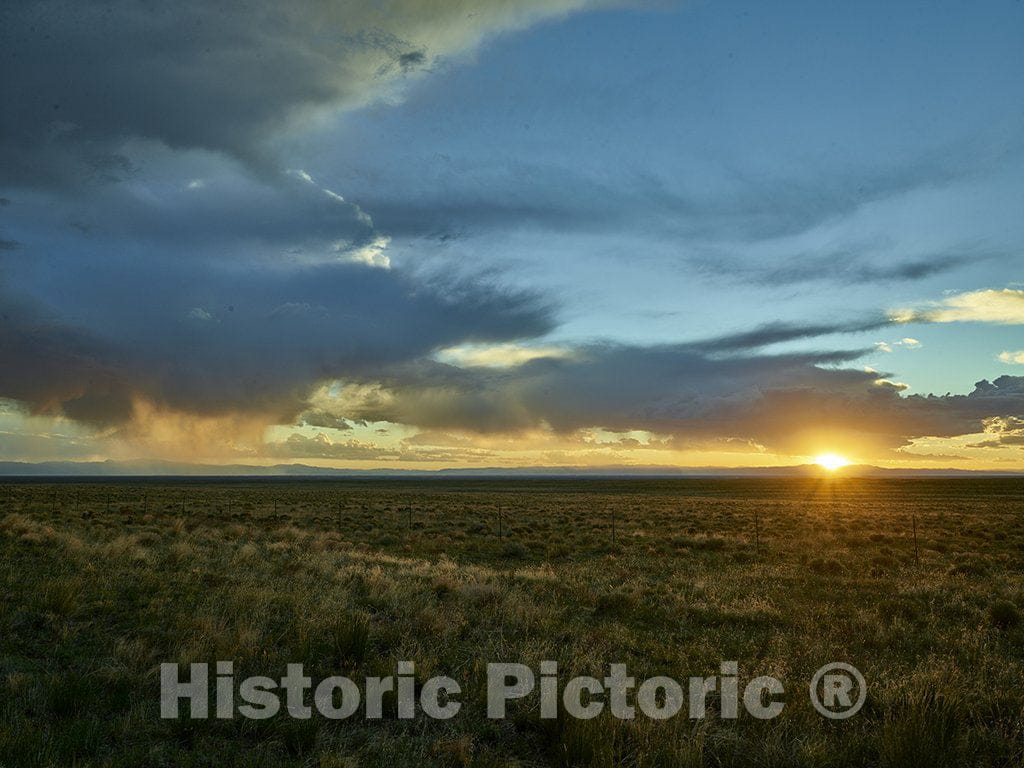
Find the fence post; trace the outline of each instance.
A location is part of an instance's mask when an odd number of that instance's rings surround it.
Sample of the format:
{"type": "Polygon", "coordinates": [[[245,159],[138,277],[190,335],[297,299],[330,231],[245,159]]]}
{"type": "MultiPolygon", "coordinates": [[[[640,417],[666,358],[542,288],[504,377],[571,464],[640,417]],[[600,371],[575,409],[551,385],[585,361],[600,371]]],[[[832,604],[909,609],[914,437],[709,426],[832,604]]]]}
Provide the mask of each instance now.
{"type": "Polygon", "coordinates": [[[756,552],[759,557],[761,550],[760,547],[759,522],[759,512],[755,509],[755,540],[756,552]]]}

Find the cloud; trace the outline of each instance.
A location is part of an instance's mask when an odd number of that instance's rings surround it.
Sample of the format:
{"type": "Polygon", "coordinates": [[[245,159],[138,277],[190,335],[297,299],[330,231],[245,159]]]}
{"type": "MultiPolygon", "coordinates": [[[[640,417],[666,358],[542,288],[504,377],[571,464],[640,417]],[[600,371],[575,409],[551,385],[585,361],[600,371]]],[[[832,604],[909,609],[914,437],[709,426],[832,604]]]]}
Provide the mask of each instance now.
{"type": "Polygon", "coordinates": [[[739,280],[758,285],[773,287],[813,282],[831,282],[845,285],[883,283],[918,280],[949,272],[994,256],[990,253],[973,247],[965,247],[955,252],[930,254],[903,260],[900,256],[886,255],[880,260],[871,256],[869,248],[851,248],[823,253],[804,253],[767,264],[753,263],[713,250],[705,256],[692,259],[691,263],[702,273],[727,277],[730,281],[739,280]]]}
{"type": "MultiPolygon", "coordinates": [[[[599,173],[535,160],[463,158],[403,160],[403,167],[387,167],[389,177],[399,174],[406,183],[365,189],[361,200],[382,227],[396,236],[450,238],[526,227],[564,233],[620,233],[626,230],[702,246],[708,255],[691,263],[710,274],[721,272],[733,280],[733,263],[743,275],[745,265],[728,258],[707,244],[728,243],[729,247],[794,236],[843,220],[872,204],[981,177],[1001,168],[1024,148],[1018,131],[1005,134],[990,130],[892,163],[824,168],[817,158],[813,163],[788,165],[785,172],[744,174],[731,167],[713,185],[692,183],[683,172],[638,172],[635,168],[604,165],[599,173]]],[[[797,254],[775,266],[750,268],[746,279],[777,285],[815,280],[851,283],[921,279],[999,255],[974,245],[905,257],[898,253],[872,258],[871,248],[797,254]]]]}
{"type": "Polygon", "coordinates": [[[1024,416],[991,417],[984,420],[984,433],[989,436],[986,440],[971,444],[967,447],[980,448],[998,448],[1018,446],[1024,446],[1024,416]]]}
{"type": "Polygon", "coordinates": [[[62,459],[91,459],[106,447],[102,438],[90,433],[88,429],[81,428],[70,422],[55,422],[50,419],[34,419],[17,403],[0,399],[0,460],[32,461],[62,459]]]}
{"type": "Polygon", "coordinates": [[[210,322],[215,321],[215,318],[206,310],[200,307],[190,309],[186,316],[189,319],[205,322],[210,322]]]}
{"type": "Polygon", "coordinates": [[[512,369],[460,368],[422,361],[394,369],[388,376],[362,380],[339,398],[336,407],[349,418],[406,423],[426,429],[500,434],[550,429],[561,435],[594,426],[617,432],[643,430],[696,444],[729,438],[765,447],[768,451],[801,454],[815,446],[850,447],[867,452],[890,451],[923,436],[944,437],[977,433],[986,419],[1024,414],[1024,377],[1000,377],[992,382],[980,381],[969,395],[922,396],[901,394],[906,387],[886,380],[885,374],[834,367],[861,354],[841,351],[812,354],[707,354],[697,345],[636,346],[604,344],[577,348],[569,358],[534,360],[512,369]]]}
{"type": "Polygon", "coordinates": [[[571,353],[568,349],[554,346],[529,346],[518,344],[507,343],[494,345],[463,345],[452,347],[439,351],[436,356],[438,360],[462,367],[483,367],[504,368],[516,366],[538,359],[567,357],[571,353]]]}
{"type": "Polygon", "coordinates": [[[396,461],[445,463],[449,465],[472,464],[494,456],[490,451],[475,449],[469,446],[456,448],[431,446],[425,444],[415,445],[403,443],[396,447],[383,446],[373,442],[354,439],[334,440],[323,432],[310,436],[294,433],[284,440],[267,443],[261,450],[262,455],[272,458],[285,459],[314,459],[349,462],[354,461],[371,461],[377,464],[396,461]]]}
{"type": "Polygon", "coordinates": [[[385,252],[390,242],[390,238],[386,236],[377,236],[371,242],[353,249],[346,251],[345,244],[341,244],[341,249],[343,253],[343,259],[351,262],[364,264],[368,266],[389,269],[391,265],[390,258],[385,252]]]}
{"type": "Polygon", "coordinates": [[[122,151],[123,142],[131,137],[155,140],[172,148],[209,150],[233,156],[256,167],[275,167],[269,139],[322,111],[358,107],[379,98],[395,98],[406,79],[444,59],[472,51],[486,37],[594,5],[583,0],[469,0],[431,5],[409,0],[381,4],[344,0],[326,3],[303,0],[287,3],[233,0],[213,5],[199,0],[183,0],[169,7],[117,0],[70,4],[53,0],[42,0],[5,7],[0,42],[8,62],[16,62],[17,75],[0,79],[0,165],[8,182],[20,185],[60,185],[128,178],[136,169],[122,151]]]}
{"type": "Polygon", "coordinates": [[[899,323],[923,322],[934,323],[965,322],[979,322],[1010,325],[1024,324],[1024,290],[1005,288],[1000,290],[990,289],[959,293],[920,308],[895,309],[891,314],[892,319],[899,323]]]}
{"type": "Polygon", "coordinates": [[[383,448],[373,443],[351,439],[336,442],[322,432],[310,437],[293,432],[286,440],[267,443],[263,449],[264,455],[281,458],[315,458],[320,459],[393,461],[399,458],[399,452],[393,449],[383,448]]]}
{"type": "MultiPolygon", "coordinates": [[[[281,423],[349,431],[357,421],[397,421],[431,430],[497,434],[549,431],[562,435],[597,427],[624,434],[636,429],[670,437],[679,444],[722,444],[799,449],[812,433],[865,434],[880,446],[898,446],[918,435],[964,434],[985,420],[1022,413],[1016,377],[980,383],[972,394],[929,399],[907,397],[881,373],[842,369],[864,350],[773,355],[763,351],[773,344],[883,328],[884,317],[806,325],[772,324],[695,343],[646,346],[600,343],[556,347],[540,341],[555,328],[555,312],[543,294],[506,289],[496,280],[429,275],[391,260],[392,236],[517,226],[608,232],[628,225],[670,236],[748,241],[794,234],[847,215],[865,204],[984,171],[1003,150],[946,151],[889,168],[803,178],[739,178],[712,192],[684,179],[632,174],[589,177],[558,168],[514,164],[426,173],[415,184],[366,195],[322,179],[316,164],[284,164],[285,139],[344,110],[399,97],[407,83],[497,34],[595,5],[584,0],[461,0],[444,3],[182,1],[171,6],[115,0],[81,3],[41,0],[4,8],[0,44],[15,76],[0,78],[0,187],[17,199],[15,228],[5,220],[0,247],[0,397],[16,399],[34,413],[64,417],[101,429],[103,437],[189,454],[211,444],[240,453],[256,451],[267,424],[281,423]]],[[[830,277],[845,282],[915,279],[960,267],[963,254],[938,254],[890,263],[845,258],[838,269],[823,257],[750,274],[772,284],[830,277]]],[[[357,459],[412,456],[411,443],[395,449],[321,434],[293,436],[268,447],[270,455],[357,459]]],[[[955,304],[953,298],[921,312],[977,314],[996,300],[955,304]]],[[[988,322],[1020,322],[1006,290],[999,306],[988,322]]],[[[435,459],[465,454],[467,446],[433,446],[435,459]]],[[[637,447],[632,435],[616,444],[637,447]]]]}
{"type": "Polygon", "coordinates": [[[64,414],[73,418],[100,423],[127,419],[130,415],[130,397],[124,383],[123,361],[117,346],[86,331],[70,326],[44,307],[33,301],[6,295],[0,290],[0,395],[30,405],[34,412],[64,414]]]}
{"type": "Polygon", "coordinates": [[[339,431],[347,431],[353,429],[353,425],[343,418],[341,418],[322,410],[310,410],[301,414],[300,420],[303,425],[314,427],[330,428],[339,431]]]}
{"type": "Polygon", "coordinates": [[[93,458],[96,454],[98,446],[94,439],[70,436],[46,432],[27,432],[20,428],[14,431],[0,430],[0,460],[6,461],[47,460],[63,459],[68,460],[87,460],[93,458]]]}
{"type": "MultiPolygon", "coordinates": [[[[261,452],[259,433],[266,424],[290,422],[346,431],[355,423],[393,422],[430,431],[480,435],[570,434],[596,428],[622,434],[637,430],[670,437],[674,447],[723,449],[723,440],[765,452],[801,454],[823,447],[871,454],[900,448],[918,438],[975,434],[994,419],[1019,419],[1024,412],[1024,376],[979,382],[969,395],[909,396],[883,372],[843,368],[869,350],[834,350],[770,355],[762,350],[771,344],[878,327],[880,320],[798,325],[772,324],[749,331],[689,343],[645,346],[599,342],[549,350],[511,341],[541,337],[554,327],[550,310],[536,295],[509,292],[479,281],[458,286],[413,282],[404,272],[338,262],[295,270],[211,269],[197,285],[185,279],[193,267],[160,265],[165,280],[154,286],[147,271],[120,273],[117,282],[100,273],[84,306],[106,310],[73,328],[43,305],[0,299],[4,309],[0,335],[0,395],[21,400],[35,413],[62,414],[94,425],[107,425],[140,444],[172,446],[172,434],[193,451],[203,444],[261,452]],[[219,323],[185,319],[189,307],[205,308],[219,323]],[[440,361],[431,357],[451,348],[465,352],[440,361]]],[[[412,443],[398,448],[304,436],[266,448],[269,456],[373,460],[422,460],[412,443]]],[[[475,460],[455,445],[451,461],[475,460]]],[[[916,340],[906,337],[895,344],[913,347],[916,340]]]]}
{"type": "Polygon", "coordinates": [[[890,325],[890,320],[881,317],[833,323],[820,323],[798,324],[774,322],[762,325],[752,330],[716,337],[706,340],[689,344],[690,348],[710,353],[719,352],[731,352],[754,349],[780,343],[836,334],[850,334],[873,330],[890,325]]]}
{"type": "Polygon", "coordinates": [[[0,294],[0,397],[17,398],[38,413],[62,414],[96,425],[131,429],[143,404],[159,412],[208,416],[235,413],[251,421],[293,423],[320,382],[426,356],[439,349],[469,343],[502,343],[546,333],[555,325],[551,305],[536,293],[506,289],[494,280],[392,269],[385,251],[389,242],[363,210],[304,171],[257,176],[208,155],[141,144],[130,148],[153,172],[134,179],[79,192],[26,192],[19,200],[19,224],[27,242],[18,257],[5,259],[0,294]],[[190,189],[190,180],[201,177],[204,185],[190,189]]]}
{"type": "Polygon", "coordinates": [[[911,337],[906,337],[894,342],[875,342],[875,348],[879,351],[889,353],[893,352],[894,348],[901,347],[911,349],[919,349],[922,345],[920,341],[911,337]]]}
{"type": "Polygon", "coordinates": [[[388,239],[374,228],[372,219],[362,208],[330,190],[287,173],[256,177],[225,161],[202,153],[178,152],[144,143],[129,150],[149,171],[133,179],[95,188],[86,193],[26,193],[19,205],[17,222],[23,251],[51,261],[76,258],[61,252],[89,250],[91,259],[108,259],[108,250],[143,252],[156,248],[173,249],[181,259],[254,260],[300,263],[347,260],[365,263],[382,260],[388,239]],[[208,177],[201,188],[189,189],[184,181],[199,170],[208,177]],[[40,254],[42,244],[56,246],[40,254]]]}
{"type": "Polygon", "coordinates": [[[490,281],[390,269],[389,238],[345,191],[320,184],[315,168],[291,168],[278,161],[275,141],[320,115],[396,97],[417,72],[474,49],[486,37],[597,4],[580,0],[467,0],[427,7],[420,3],[308,2],[181,2],[168,9],[120,0],[73,5],[45,0],[4,9],[0,43],[9,59],[18,62],[16,76],[0,78],[0,187],[18,188],[17,257],[4,259],[0,297],[0,395],[17,399],[36,413],[57,414],[130,432],[143,418],[173,432],[216,432],[215,426],[195,427],[195,419],[237,419],[246,423],[293,422],[322,381],[418,359],[441,348],[535,337],[553,328],[553,309],[535,293],[506,290],[490,281]]]}
{"type": "Polygon", "coordinates": [[[1024,350],[1018,351],[1002,351],[996,358],[1001,362],[1009,364],[1020,364],[1024,365],[1024,350]]]}
{"type": "Polygon", "coordinates": [[[506,290],[478,280],[415,280],[400,270],[382,270],[351,263],[315,264],[299,269],[199,263],[170,258],[150,259],[143,263],[117,259],[84,264],[66,263],[55,293],[76,299],[53,306],[0,292],[0,396],[24,401],[35,412],[62,414],[99,425],[130,422],[139,399],[163,408],[199,414],[248,413],[289,424],[305,407],[307,397],[322,380],[366,373],[380,367],[422,358],[437,349],[473,341],[499,342],[544,334],[554,325],[550,308],[534,294],[506,290]]]}

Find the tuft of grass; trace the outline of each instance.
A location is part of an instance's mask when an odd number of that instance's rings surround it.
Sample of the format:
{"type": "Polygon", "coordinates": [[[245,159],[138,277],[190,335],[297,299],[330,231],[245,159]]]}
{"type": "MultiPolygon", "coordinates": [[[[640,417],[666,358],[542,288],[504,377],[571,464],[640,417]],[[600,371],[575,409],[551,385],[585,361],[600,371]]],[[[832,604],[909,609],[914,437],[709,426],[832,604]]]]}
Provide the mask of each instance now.
{"type": "Polygon", "coordinates": [[[83,587],[82,583],[66,578],[48,582],[43,588],[41,596],[44,609],[62,617],[72,616],[79,609],[83,587]]]}
{"type": "Polygon", "coordinates": [[[367,658],[370,647],[371,631],[369,622],[361,617],[351,617],[346,620],[333,625],[330,629],[331,648],[336,659],[351,662],[358,664],[363,663],[367,658]]]}
{"type": "Polygon", "coordinates": [[[491,605],[499,601],[501,594],[499,589],[493,584],[475,582],[462,585],[458,591],[467,602],[474,606],[479,607],[491,605]]]}
{"type": "Polygon", "coordinates": [[[910,687],[899,692],[888,705],[879,739],[879,765],[883,768],[913,768],[920,766],[943,768],[972,764],[966,753],[968,743],[965,722],[961,719],[968,710],[967,703],[957,696],[954,689],[940,691],[934,683],[910,687]]]}

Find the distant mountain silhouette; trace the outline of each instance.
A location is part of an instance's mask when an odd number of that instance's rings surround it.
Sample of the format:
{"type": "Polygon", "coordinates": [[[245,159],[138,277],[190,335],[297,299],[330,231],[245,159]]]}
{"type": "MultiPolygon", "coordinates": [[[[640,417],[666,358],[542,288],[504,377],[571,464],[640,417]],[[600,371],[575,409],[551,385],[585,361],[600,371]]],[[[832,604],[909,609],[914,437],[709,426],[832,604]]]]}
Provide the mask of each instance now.
{"type": "Polygon", "coordinates": [[[588,467],[559,466],[555,467],[517,467],[459,468],[432,470],[382,468],[376,469],[336,469],[297,464],[281,464],[265,466],[235,464],[225,465],[196,464],[153,460],[137,460],[122,462],[0,462],[0,477],[146,477],[150,476],[183,477],[460,477],[491,476],[522,477],[765,477],[864,477],[873,478],[902,477],[1017,476],[1024,475],[1024,470],[1008,471],[971,470],[952,468],[917,469],[909,468],[883,468],[870,465],[850,465],[831,472],[816,464],[764,467],[646,467],[624,466],[588,467]]]}

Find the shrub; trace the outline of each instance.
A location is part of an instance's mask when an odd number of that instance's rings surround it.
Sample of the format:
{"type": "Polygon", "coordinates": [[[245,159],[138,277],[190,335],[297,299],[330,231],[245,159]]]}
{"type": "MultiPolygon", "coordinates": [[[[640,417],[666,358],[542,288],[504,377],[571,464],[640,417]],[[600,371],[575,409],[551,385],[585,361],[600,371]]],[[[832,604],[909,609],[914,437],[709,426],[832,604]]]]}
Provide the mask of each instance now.
{"type": "Polygon", "coordinates": [[[521,542],[508,542],[503,548],[502,552],[505,557],[516,559],[522,559],[528,555],[528,550],[521,542]]]}
{"type": "Polygon", "coordinates": [[[594,615],[598,617],[605,616],[621,616],[628,613],[633,608],[634,602],[632,596],[622,591],[613,591],[615,592],[604,593],[598,596],[595,604],[594,615]]]}
{"type": "Polygon", "coordinates": [[[828,574],[836,574],[844,572],[845,568],[839,561],[834,559],[814,558],[808,564],[808,569],[815,573],[823,575],[828,574]]]}
{"type": "Polygon", "coordinates": [[[993,602],[989,607],[988,613],[990,621],[997,629],[1004,630],[1010,629],[1017,626],[1020,622],[1020,613],[1017,607],[1014,603],[1004,600],[993,602]]]}

